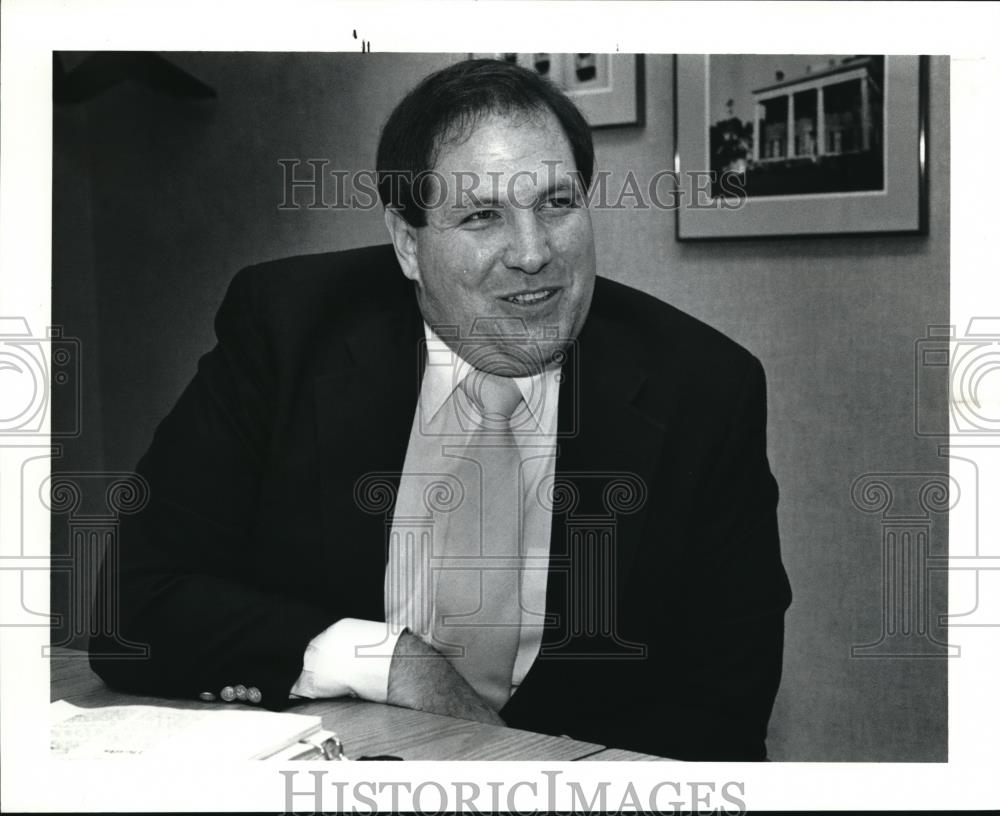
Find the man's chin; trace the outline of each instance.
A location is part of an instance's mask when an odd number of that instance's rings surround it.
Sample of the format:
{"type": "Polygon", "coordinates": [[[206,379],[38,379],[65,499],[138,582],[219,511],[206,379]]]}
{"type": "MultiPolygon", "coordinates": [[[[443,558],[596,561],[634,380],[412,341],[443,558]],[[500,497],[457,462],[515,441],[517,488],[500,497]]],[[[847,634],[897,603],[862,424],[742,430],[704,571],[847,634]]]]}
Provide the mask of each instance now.
{"type": "Polygon", "coordinates": [[[547,369],[561,366],[566,359],[569,343],[564,340],[536,340],[519,338],[508,342],[484,344],[470,349],[471,354],[461,354],[468,362],[478,369],[498,376],[509,377],[518,377],[533,376],[547,369]]]}

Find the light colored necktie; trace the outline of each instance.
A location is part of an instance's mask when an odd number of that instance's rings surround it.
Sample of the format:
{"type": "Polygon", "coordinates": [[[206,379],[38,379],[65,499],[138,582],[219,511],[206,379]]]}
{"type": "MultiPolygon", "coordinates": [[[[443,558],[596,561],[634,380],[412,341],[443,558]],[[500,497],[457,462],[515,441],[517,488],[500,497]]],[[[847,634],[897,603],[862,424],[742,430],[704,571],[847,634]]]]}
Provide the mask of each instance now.
{"type": "Polygon", "coordinates": [[[446,532],[449,555],[443,569],[435,570],[434,640],[455,648],[445,650],[455,666],[483,698],[498,710],[508,701],[520,633],[521,618],[520,593],[522,502],[521,459],[511,426],[528,414],[515,380],[473,370],[451,396],[456,411],[470,430],[461,453],[449,451],[447,457],[459,464],[453,471],[461,480],[467,506],[451,517],[446,532]]]}

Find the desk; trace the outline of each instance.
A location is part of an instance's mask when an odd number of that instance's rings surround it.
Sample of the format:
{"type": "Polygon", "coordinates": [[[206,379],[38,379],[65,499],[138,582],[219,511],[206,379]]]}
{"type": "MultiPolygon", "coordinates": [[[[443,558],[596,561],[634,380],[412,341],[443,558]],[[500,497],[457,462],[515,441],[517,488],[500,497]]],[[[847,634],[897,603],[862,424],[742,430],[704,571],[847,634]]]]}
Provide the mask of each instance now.
{"type": "MultiPolygon", "coordinates": [[[[323,727],[339,734],[349,757],[389,754],[408,760],[493,760],[560,761],[575,760],[602,761],[663,761],[663,758],[617,749],[607,749],[602,745],[504,727],[494,726],[350,698],[307,702],[293,707],[294,712],[322,716],[323,727]]],[[[85,652],[57,648],[51,660],[51,700],[64,700],[80,707],[98,707],[114,705],[168,705],[176,708],[201,709],[205,707],[224,708],[229,704],[148,697],[121,693],[107,688],[90,668],[85,652]]]]}

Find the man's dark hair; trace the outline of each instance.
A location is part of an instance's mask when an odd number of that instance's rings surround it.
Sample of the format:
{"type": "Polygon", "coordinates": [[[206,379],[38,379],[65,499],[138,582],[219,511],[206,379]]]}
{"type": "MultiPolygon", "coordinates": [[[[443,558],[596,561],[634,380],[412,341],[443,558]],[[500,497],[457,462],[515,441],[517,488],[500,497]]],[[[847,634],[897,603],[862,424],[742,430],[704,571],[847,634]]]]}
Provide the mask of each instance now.
{"type": "Polygon", "coordinates": [[[571,146],[577,171],[584,190],[589,189],[593,171],[594,153],[590,127],[580,112],[569,98],[542,76],[512,63],[488,59],[466,60],[429,75],[398,104],[383,127],[377,154],[378,191],[383,206],[395,208],[412,227],[426,225],[426,211],[419,205],[427,200],[424,187],[442,146],[467,138],[484,117],[493,114],[506,115],[518,113],[532,115],[548,111],[555,115],[571,146]]]}

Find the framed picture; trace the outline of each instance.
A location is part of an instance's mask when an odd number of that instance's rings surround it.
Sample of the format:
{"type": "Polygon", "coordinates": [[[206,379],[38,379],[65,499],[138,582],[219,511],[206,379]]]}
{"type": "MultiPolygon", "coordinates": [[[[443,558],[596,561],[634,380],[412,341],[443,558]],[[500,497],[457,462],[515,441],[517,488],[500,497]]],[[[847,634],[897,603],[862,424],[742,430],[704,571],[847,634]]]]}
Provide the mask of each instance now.
{"type": "Polygon", "coordinates": [[[620,54],[503,53],[499,54],[474,54],[473,56],[500,59],[516,63],[544,75],[570,96],[593,128],[602,128],[644,124],[644,64],[642,55],[620,54]]]}
{"type": "Polygon", "coordinates": [[[678,240],[885,233],[909,234],[926,232],[926,58],[915,56],[843,55],[680,55],[675,58],[675,168],[681,193],[677,216],[678,240]]]}

